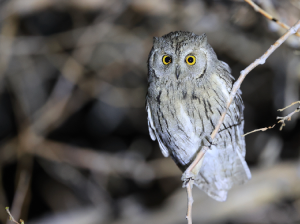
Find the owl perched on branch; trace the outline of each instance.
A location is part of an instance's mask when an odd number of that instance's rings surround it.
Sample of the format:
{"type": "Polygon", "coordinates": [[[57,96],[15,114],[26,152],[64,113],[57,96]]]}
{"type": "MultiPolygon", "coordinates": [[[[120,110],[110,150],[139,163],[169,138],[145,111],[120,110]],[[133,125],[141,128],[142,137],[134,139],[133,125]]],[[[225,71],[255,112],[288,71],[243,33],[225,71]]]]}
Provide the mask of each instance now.
{"type": "Polygon", "coordinates": [[[216,200],[225,202],[228,190],[235,184],[242,184],[252,177],[245,160],[245,141],[243,135],[244,120],[243,115],[244,106],[241,97],[241,92],[239,91],[229,109],[222,125],[215,139],[211,141],[211,135],[222,113],[226,108],[226,103],[232,87],[233,78],[229,67],[226,63],[219,61],[212,47],[208,44],[206,34],[199,36],[192,32],[172,32],[160,38],[155,37],[148,61],[148,81],[149,85],[146,100],[146,110],[148,114],[148,125],[151,138],[158,141],[161,151],[165,157],[171,156],[181,170],[185,172],[203,146],[209,147],[194,178],[194,184],[216,200]]]}

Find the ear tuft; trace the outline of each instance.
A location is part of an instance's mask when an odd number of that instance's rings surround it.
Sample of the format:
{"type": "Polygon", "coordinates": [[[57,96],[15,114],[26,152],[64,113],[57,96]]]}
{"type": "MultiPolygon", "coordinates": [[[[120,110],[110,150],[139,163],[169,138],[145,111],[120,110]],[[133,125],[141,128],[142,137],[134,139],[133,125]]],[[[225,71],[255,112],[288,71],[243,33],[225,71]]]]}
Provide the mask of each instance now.
{"type": "Polygon", "coordinates": [[[207,43],[207,36],[205,32],[204,35],[203,33],[200,37],[199,35],[199,39],[200,45],[206,45],[207,43]]]}
{"type": "Polygon", "coordinates": [[[160,43],[160,38],[158,37],[153,37],[153,43],[154,47],[158,47],[159,41],[160,43]]]}

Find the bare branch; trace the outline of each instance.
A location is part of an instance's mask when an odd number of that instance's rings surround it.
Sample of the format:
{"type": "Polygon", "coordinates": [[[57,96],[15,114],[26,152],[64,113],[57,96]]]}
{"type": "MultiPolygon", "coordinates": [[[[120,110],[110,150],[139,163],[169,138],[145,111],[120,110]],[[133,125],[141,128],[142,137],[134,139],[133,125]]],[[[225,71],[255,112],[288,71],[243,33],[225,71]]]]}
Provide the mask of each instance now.
{"type": "MultiPolygon", "coordinates": [[[[251,0],[243,0],[246,2],[254,8],[254,10],[260,13],[268,19],[275,22],[276,23],[283,28],[288,30],[289,28],[290,30],[290,26],[289,26],[275,18],[271,15],[265,11],[257,5],[251,0]]],[[[300,33],[298,32],[295,33],[295,34],[300,37],[300,33]]]]}
{"type": "MultiPolygon", "coordinates": [[[[291,120],[291,116],[296,113],[299,112],[300,112],[300,105],[295,109],[295,110],[286,116],[282,117],[277,117],[277,119],[279,119],[278,123],[282,123],[281,128],[280,126],[280,131],[282,130],[285,125],[285,121],[289,121],[291,120]]],[[[266,131],[266,130],[274,128],[274,126],[277,124],[273,124],[275,125],[259,129],[256,129],[243,135],[243,137],[249,134],[251,134],[255,132],[262,131],[266,131]]],[[[278,111],[282,111],[294,105],[299,103],[300,104],[300,101],[295,101],[297,102],[294,102],[288,106],[282,109],[278,109],[278,111]]]]}
{"type": "MultiPolygon", "coordinates": [[[[295,110],[286,116],[282,117],[278,117],[275,119],[279,119],[278,123],[282,123],[280,128],[280,132],[282,130],[285,125],[285,121],[290,121],[292,116],[293,115],[298,112],[300,112],[300,104],[295,110]]],[[[292,105],[293,105],[300,102],[300,101],[296,102],[295,102],[287,107],[280,110],[281,111],[291,106],[292,105]]]]}
{"type": "Polygon", "coordinates": [[[300,105],[300,101],[295,101],[297,102],[294,102],[288,106],[284,108],[280,109],[277,110],[279,111],[283,111],[288,108],[294,105],[299,103],[300,105]]]}
{"type": "Polygon", "coordinates": [[[193,180],[190,180],[187,184],[186,189],[187,189],[188,205],[187,213],[186,218],[188,222],[188,224],[192,224],[192,210],[193,198],[192,194],[193,180]]]}
{"type": "Polygon", "coordinates": [[[246,133],[243,135],[242,134],[243,137],[249,134],[251,134],[255,132],[262,131],[266,131],[266,130],[274,128],[274,126],[277,124],[273,124],[275,125],[267,127],[264,128],[256,129],[250,132],[246,133]]]}

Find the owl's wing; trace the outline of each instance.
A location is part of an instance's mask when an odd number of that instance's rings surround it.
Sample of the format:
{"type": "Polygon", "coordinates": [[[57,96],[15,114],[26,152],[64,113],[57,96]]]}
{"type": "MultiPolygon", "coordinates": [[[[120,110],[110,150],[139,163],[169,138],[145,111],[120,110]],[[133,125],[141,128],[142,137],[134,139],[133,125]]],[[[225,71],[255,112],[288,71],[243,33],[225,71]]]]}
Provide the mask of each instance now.
{"type": "Polygon", "coordinates": [[[152,115],[148,101],[147,99],[146,102],[146,109],[148,116],[147,121],[148,119],[148,127],[150,136],[153,141],[155,141],[157,139],[161,150],[163,155],[166,157],[170,156],[169,155],[169,151],[168,150],[161,140],[157,132],[152,119],[152,115]]]}
{"type": "MultiPolygon", "coordinates": [[[[234,103],[231,104],[231,110],[234,115],[230,115],[236,117],[237,122],[238,121],[241,121],[242,127],[244,126],[244,119],[243,112],[245,108],[241,97],[242,93],[243,92],[239,89],[237,92],[236,96],[234,99],[234,103]]],[[[240,148],[239,146],[239,151],[243,158],[244,156],[245,158],[246,150],[245,142],[244,138],[237,138],[237,139],[239,142],[240,148]]],[[[244,135],[243,128],[239,128],[239,132],[242,137],[243,133],[244,135]]]]}
{"type": "Polygon", "coordinates": [[[201,189],[211,197],[219,201],[225,201],[227,197],[227,193],[232,186],[238,184],[242,184],[248,181],[251,177],[251,173],[246,162],[242,153],[245,149],[244,137],[241,137],[243,131],[241,127],[236,126],[234,131],[231,132],[233,139],[236,144],[228,144],[224,148],[224,144],[214,145],[211,146],[211,150],[208,150],[204,156],[202,165],[200,171],[195,179],[195,185],[201,189]]]}
{"type": "Polygon", "coordinates": [[[207,194],[211,197],[218,201],[226,201],[228,191],[230,190],[232,186],[238,184],[242,184],[246,182],[251,178],[251,174],[249,169],[244,159],[241,155],[239,151],[231,150],[232,155],[222,155],[224,151],[228,151],[228,147],[226,150],[222,149],[212,148],[212,150],[207,151],[204,157],[203,163],[199,173],[198,174],[195,179],[195,185],[201,189],[207,194]],[[227,159],[230,161],[223,161],[227,159]]]}

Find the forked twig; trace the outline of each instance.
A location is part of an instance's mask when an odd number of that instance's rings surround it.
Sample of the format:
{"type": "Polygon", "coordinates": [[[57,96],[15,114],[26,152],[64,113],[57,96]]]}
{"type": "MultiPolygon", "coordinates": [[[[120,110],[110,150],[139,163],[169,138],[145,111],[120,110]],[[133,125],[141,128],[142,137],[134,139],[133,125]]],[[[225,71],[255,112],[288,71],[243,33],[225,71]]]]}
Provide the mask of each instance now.
{"type": "MultiPolygon", "coordinates": [[[[292,112],[286,116],[282,117],[278,117],[275,119],[279,119],[278,123],[282,123],[281,127],[280,128],[280,132],[285,125],[285,122],[283,121],[290,121],[293,114],[298,113],[296,112],[300,112],[300,101],[295,101],[297,102],[294,102],[288,106],[282,109],[278,109],[278,111],[283,111],[288,108],[294,105],[299,103],[299,106],[292,112]]],[[[262,131],[266,131],[266,130],[274,128],[276,124],[272,125],[274,126],[265,127],[265,128],[256,129],[241,136],[243,136],[243,137],[249,134],[251,134],[255,132],[262,131]]]]}
{"type": "MultiPolygon", "coordinates": [[[[257,5],[251,0],[243,0],[246,2],[254,8],[254,10],[260,13],[268,19],[276,23],[283,28],[288,30],[289,28],[290,30],[290,26],[288,26],[288,25],[284,23],[279,21],[279,20],[275,18],[271,15],[265,11],[257,5]]],[[[295,34],[300,37],[300,33],[298,32],[295,33],[295,34]]]]}
{"type": "Polygon", "coordinates": [[[298,112],[300,112],[300,101],[297,101],[293,103],[286,107],[282,109],[277,110],[280,111],[282,111],[298,103],[299,103],[299,106],[292,112],[286,116],[282,117],[279,117],[275,118],[279,120],[278,123],[282,123],[280,128],[280,132],[285,125],[285,121],[290,121],[292,116],[293,115],[298,112]]]}
{"type": "MultiPolygon", "coordinates": [[[[291,35],[295,34],[300,27],[300,19],[293,27],[289,29],[287,33],[286,33],[281,37],[258,59],[257,59],[252,63],[245,69],[240,72],[240,75],[238,79],[234,84],[231,91],[229,98],[226,105],[226,109],[222,114],[214,130],[211,135],[211,139],[213,140],[216,136],[223,122],[229,108],[236,94],[247,74],[260,64],[264,64],[267,58],[291,35]]],[[[206,150],[200,150],[195,160],[187,169],[185,173],[187,172],[189,177],[191,175],[189,175],[196,166],[201,160],[205,154],[206,150]]],[[[188,224],[192,224],[192,219],[191,214],[192,206],[192,197],[189,196],[189,190],[191,190],[192,189],[188,189],[188,205],[187,214],[186,219],[187,217],[188,224]]],[[[186,187],[190,187],[193,183],[194,182],[190,183],[190,179],[189,179],[186,185],[186,187]]]]}

